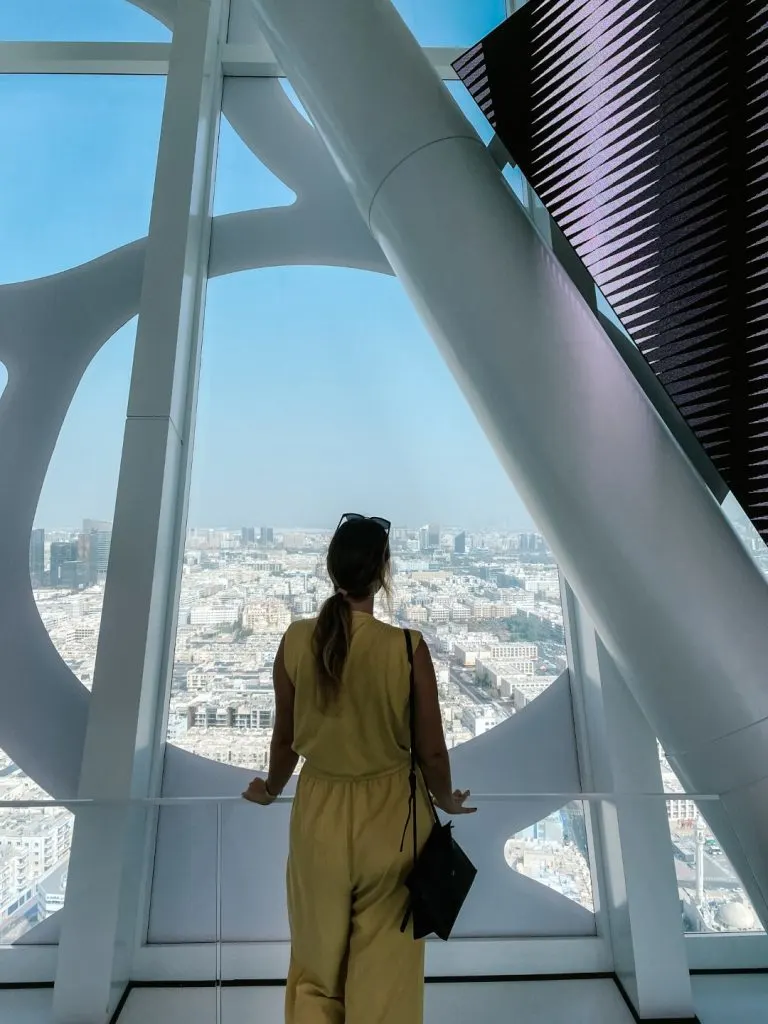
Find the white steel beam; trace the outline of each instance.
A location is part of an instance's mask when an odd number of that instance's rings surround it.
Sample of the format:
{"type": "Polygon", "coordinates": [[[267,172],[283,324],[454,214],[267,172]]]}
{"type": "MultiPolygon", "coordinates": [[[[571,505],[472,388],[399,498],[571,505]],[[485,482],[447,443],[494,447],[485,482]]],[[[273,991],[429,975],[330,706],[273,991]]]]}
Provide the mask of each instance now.
{"type": "Polygon", "coordinates": [[[165,43],[62,42],[11,42],[0,44],[0,74],[107,74],[130,75],[163,75],[167,74],[171,44],[165,43]]]}
{"type": "MultiPolygon", "coordinates": [[[[107,74],[130,75],[162,75],[167,74],[171,43],[69,42],[0,42],[0,74],[107,74]]],[[[242,77],[284,77],[284,72],[266,41],[255,44],[224,44],[221,49],[222,72],[225,76],[242,77]]],[[[441,79],[457,81],[457,76],[451,65],[465,50],[460,47],[426,47],[423,51],[441,79]]]]}
{"type": "Polygon", "coordinates": [[[215,158],[221,91],[219,52],[225,24],[225,0],[184,0],[179,6],[171,52],[111,549],[78,797],[120,802],[77,812],[54,998],[55,1021],[104,1024],[129,979],[137,929],[141,921],[141,884],[149,813],[145,807],[125,808],[127,798],[147,796],[159,786],[158,759],[162,757],[162,728],[170,642],[175,614],[201,340],[201,315],[208,260],[212,171],[215,158]]]}
{"type": "MultiPolygon", "coordinates": [[[[222,55],[223,71],[226,76],[245,77],[280,77],[285,75],[283,68],[266,42],[255,44],[228,44],[223,47],[222,55]]],[[[435,69],[439,77],[445,80],[457,80],[458,76],[451,66],[452,62],[460,57],[467,47],[424,47],[424,54],[435,69]]]]}
{"type": "Polygon", "coordinates": [[[572,689],[577,727],[584,738],[581,748],[583,782],[587,788],[622,794],[613,801],[600,801],[590,805],[590,817],[600,844],[595,864],[600,882],[598,917],[612,943],[614,968],[640,1018],[694,1019],[695,1017],[665,801],[644,799],[637,794],[664,792],[655,736],[570,586],[563,587],[564,609],[568,623],[572,689]]]}

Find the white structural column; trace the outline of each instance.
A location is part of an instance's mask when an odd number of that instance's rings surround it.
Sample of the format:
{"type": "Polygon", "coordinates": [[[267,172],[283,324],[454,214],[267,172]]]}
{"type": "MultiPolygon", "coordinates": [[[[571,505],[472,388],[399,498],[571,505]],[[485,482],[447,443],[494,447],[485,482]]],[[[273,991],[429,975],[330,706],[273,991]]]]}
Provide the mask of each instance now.
{"type": "Polygon", "coordinates": [[[603,802],[591,807],[592,820],[600,840],[599,862],[601,867],[599,898],[609,924],[615,971],[642,1020],[695,1018],[695,1014],[665,800],[647,798],[648,793],[663,793],[656,739],[646,719],[622,679],[589,618],[566,583],[564,588],[572,659],[571,679],[577,718],[584,739],[581,766],[583,786],[593,791],[621,793],[615,802],[603,802]]]}
{"type": "MultiPolygon", "coordinates": [[[[103,615],[78,796],[107,802],[150,796],[159,787],[155,756],[161,748],[165,688],[177,587],[199,363],[201,310],[207,266],[211,172],[216,143],[221,89],[219,51],[223,17],[221,0],[180,0],[174,28],[157,169],[103,615]]],[[[56,1022],[105,1024],[128,979],[137,927],[142,918],[140,892],[149,815],[140,810],[104,805],[77,813],[54,999],[56,1022]]]]}
{"type": "Polygon", "coordinates": [[[723,819],[713,823],[764,921],[768,921],[768,730],[768,588],[703,483],[669,433],[577,291],[515,203],[492,160],[437,78],[389,0],[252,0],[266,38],[328,146],[367,221],[427,325],[611,655],[688,788],[723,793],[723,819]]]}

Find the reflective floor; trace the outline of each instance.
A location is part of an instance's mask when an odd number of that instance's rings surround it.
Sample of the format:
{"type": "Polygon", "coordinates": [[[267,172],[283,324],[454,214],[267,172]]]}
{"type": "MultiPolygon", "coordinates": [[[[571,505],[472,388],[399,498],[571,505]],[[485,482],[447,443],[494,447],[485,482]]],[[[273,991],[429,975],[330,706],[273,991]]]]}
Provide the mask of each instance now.
{"type": "Polygon", "coordinates": [[[714,975],[696,976],[692,979],[695,1003],[701,1024],[768,1024],[768,973],[756,974],[714,975]]]}
{"type": "MultiPolygon", "coordinates": [[[[427,989],[425,1024],[503,1024],[507,1021],[522,1024],[633,1024],[632,1018],[611,980],[596,980],[470,984],[430,984],[427,989]]],[[[768,1024],[768,974],[695,977],[693,984],[700,1024],[768,1024]]],[[[214,1024],[217,1020],[217,992],[211,988],[133,989],[120,1018],[120,1024],[146,1024],[159,1020],[166,1024],[214,1024]]],[[[220,1024],[282,1024],[283,988],[227,988],[221,991],[220,1024]]],[[[4,990],[0,991],[0,1024],[52,1024],[52,990],[4,990]]]]}
{"type": "MultiPolygon", "coordinates": [[[[425,1024],[467,1024],[501,1024],[505,1021],[557,1024],[632,1024],[632,1019],[611,981],[598,980],[586,982],[548,982],[469,984],[432,984],[427,987],[425,1024]]],[[[161,1020],[168,1024],[204,1024],[216,1019],[210,1015],[216,993],[197,990],[137,990],[132,992],[119,1024],[144,1024],[151,1020],[161,1020]]],[[[282,1024],[283,988],[230,988],[222,990],[222,1024],[282,1024]]]]}

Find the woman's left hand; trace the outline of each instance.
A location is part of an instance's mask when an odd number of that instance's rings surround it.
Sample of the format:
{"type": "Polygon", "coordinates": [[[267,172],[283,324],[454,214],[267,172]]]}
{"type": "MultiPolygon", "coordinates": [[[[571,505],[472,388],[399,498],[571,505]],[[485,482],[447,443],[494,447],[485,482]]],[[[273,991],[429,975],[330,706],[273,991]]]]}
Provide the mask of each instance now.
{"type": "Polygon", "coordinates": [[[267,806],[273,803],[277,798],[268,793],[266,785],[266,780],[260,777],[255,777],[247,788],[242,794],[243,798],[249,801],[263,806],[267,806]]]}

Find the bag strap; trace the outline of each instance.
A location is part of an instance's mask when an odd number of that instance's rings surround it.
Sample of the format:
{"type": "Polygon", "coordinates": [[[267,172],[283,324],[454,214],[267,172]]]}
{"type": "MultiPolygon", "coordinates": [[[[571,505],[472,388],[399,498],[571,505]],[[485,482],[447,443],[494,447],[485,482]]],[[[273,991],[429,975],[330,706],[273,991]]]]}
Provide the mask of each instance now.
{"type": "MultiPolygon", "coordinates": [[[[409,823],[412,821],[413,853],[414,866],[418,859],[417,820],[417,766],[416,743],[416,710],[414,661],[412,640],[409,629],[404,629],[405,639],[410,672],[409,677],[409,713],[410,747],[409,797],[408,814],[404,829],[400,849],[402,853],[409,823]]],[[[400,927],[401,932],[405,931],[413,909],[410,902],[400,927]]],[[[427,795],[436,824],[441,824],[430,792],[427,787],[427,795]]]]}
{"type": "MultiPolygon", "coordinates": [[[[416,705],[414,659],[412,640],[409,629],[404,629],[405,640],[410,671],[409,686],[409,720],[410,736],[409,809],[401,843],[401,852],[403,848],[408,825],[412,821],[413,845],[414,864],[418,857],[417,823],[416,819],[417,797],[417,766],[416,743],[416,705]]],[[[435,823],[440,824],[440,820],[431,795],[427,789],[428,798],[435,823]]]]}
{"type": "Polygon", "coordinates": [[[404,629],[405,640],[409,665],[409,711],[410,755],[409,789],[408,816],[404,827],[400,849],[402,853],[408,826],[412,821],[413,843],[413,856],[415,865],[418,853],[416,810],[417,781],[416,770],[415,728],[415,685],[413,651],[412,640],[408,629],[404,629]]]}

